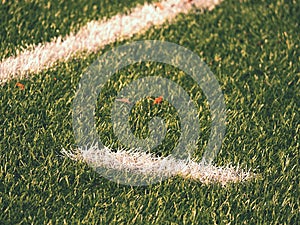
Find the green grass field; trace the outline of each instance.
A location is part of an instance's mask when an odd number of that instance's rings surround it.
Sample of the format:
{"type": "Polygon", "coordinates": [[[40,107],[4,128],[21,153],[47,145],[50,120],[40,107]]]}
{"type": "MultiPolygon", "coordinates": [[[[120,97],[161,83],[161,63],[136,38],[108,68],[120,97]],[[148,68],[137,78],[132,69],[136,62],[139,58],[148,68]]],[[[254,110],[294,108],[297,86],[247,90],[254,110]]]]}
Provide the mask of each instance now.
{"type": "MultiPolygon", "coordinates": [[[[300,2],[278,0],[264,2],[227,0],[211,11],[195,10],[188,15],[179,15],[174,23],[152,28],[142,34],[138,34],[127,40],[113,44],[96,53],[90,54],[81,53],[67,62],[60,62],[54,67],[33,75],[26,79],[14,79],[0,86],[0,224],[297,224],[300,219],[300,181],[299,177],[300,121],[299,109],[300,105],[300,32],[300,2]],[[233,165],[254,170],[258,177],[245,182],[222,185],[217,183],[203,184],[198,181],[174,177],[146,187],[133,187],[117,184],[102,177],[83,162],[75,162],[61,155],[62,148],[70,150],[76,147],[72,126],[72,103],[80,78],[91,63],[100,55],[114,47],[137,40],[145,39],[171,41],[190,49],[204,60],[218,79],[224,95],[227,109],[227,128],[222,147],[214,163],[219,166],[233,165]],[[24,90],[16,86],[17,81],[25,86],[24,90]]],[[[113,16],[119,12],[128,12],[128,9],[143,1],[119,1],[113,4],[108,1],[51,1],[11,1],[0,4],[0,59],[14,55],[26,45],[49,41],[56,36],[75,32],[90,20],[113,16]]],[[[209,129],[209,116],[201,90],[195,88],[174,68],[153,63],[149,65],[132,65],[117,74],[111,88],[112,95],[120,88],[119,81],[129,71],[133,76],[157,74],[161,71],[191,89],[190,93],[199,104],[204,134],[198,142],[200,156],[206,143],[209,129]]],[[[110,128],[109,119],[100,113],[97,118],[106,122],[99,125],[101,138],[110,144],[118,144],[110,128]]],[[[170,124],[175,130],[157,153],[168,154],[168,148],[178,137],[176,130],[176,118],[172,117],[170,124]]],[[[175,112],[164,110],[163,105],[153,107],[146,101],[141,103],[153,114],[167,115],[175,112]]],[[[131,120],[144,125],[145,118],[136,111],[131,120]]],[[[104,112],[112,100],[112,96],[103,107],[104,112]]],[[[138,133],[143,136],[148,133],[138,133]]]]}

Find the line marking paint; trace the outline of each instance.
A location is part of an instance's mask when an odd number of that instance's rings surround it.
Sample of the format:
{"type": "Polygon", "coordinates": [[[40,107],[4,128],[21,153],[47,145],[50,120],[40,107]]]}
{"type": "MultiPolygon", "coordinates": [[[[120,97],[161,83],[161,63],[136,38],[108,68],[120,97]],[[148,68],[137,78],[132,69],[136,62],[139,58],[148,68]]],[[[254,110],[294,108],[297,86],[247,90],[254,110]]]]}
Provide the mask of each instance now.
{"type": "Polygon", "coordinates": [[[66,61],[72,57],[75,53],[86,51],[89,53],[97,51],[106,45],[122,39],[128,38],[137,33],[142,32],[155,25],[160,25],[175,18],[180,13],[188,13],[194,7],[211,10],[222,0],[167,0],[159,3],[147,4],[132,9],[130,15],[123,15],[119,14],[108,20],[100,21],[92,21],[80,29],[76,35],[72,33],[64,38],[60,36],[55,38],[51,41],[43,44],[41,43],[35,46],[31,46],[16,56],[3,59],[0,65],[0,84],[14,78],[27,76],[30,73],[37,73],[42,70],[53,66],[56,61],[66,61]]]}
{"type": "Polygon", "coordinates": [[[119,150],[116,152],[111,151],[108,147],[100,150],[96,147],[92,147],[88,149],[78,149],[74,152],[62,150],[62,154],[75,161],[83,161],[97,169],[97,167],[103,167],[107,169],[122,171],[130,171],[137,174],[164,176],[170,177],[171,176],[180,176],[184,178],[194,179],[206,184],[214,182],[224,185],[231,182],[233,183],[238,182],[245,181],[253,177],[253,173],[229,166],[225,167],[219,167],[212,165],[205,165],[189,160],[179,160],[172,157],[156,157],[150,154],[138,151],[125,151],[119,150]]]}

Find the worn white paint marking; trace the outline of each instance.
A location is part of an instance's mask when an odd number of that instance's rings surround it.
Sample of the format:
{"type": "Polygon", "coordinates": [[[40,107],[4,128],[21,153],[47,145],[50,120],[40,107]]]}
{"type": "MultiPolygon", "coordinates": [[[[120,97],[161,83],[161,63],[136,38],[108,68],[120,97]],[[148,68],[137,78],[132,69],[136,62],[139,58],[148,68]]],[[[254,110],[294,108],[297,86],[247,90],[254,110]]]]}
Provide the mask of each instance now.
{"type": "Polygon", "coordinates": [[[109,148],[99,149],[96,147],[92,147],[88,149],[79,149],[74,152],[63,150],[62,153],[73,160],[77,161],[81,160],[95,168],[99,167],[107,169],[112,169],[120,171],[129,171],[140,174],[149,175],[168,176],[166,177],[177,176],[197,180],[203,183],[207,183],[216,182],[224,185],[231,182],[238,182],[245,181],[255,176],[253,173],[229,166],[225,167],[219,167],[212,165],[205,165],[195,162],[192,160],[178,160],[171,156],[167,157],[158,157],[139,151],[126,151],[120,150],[116,152],[111,151],[109,148]]]}
{"type": "Polygon", "coordinates": [[[2,60],[0,64],[0,83],[3,83],[10,79],[17,77],[23,77],[31,73],[36,73],[42,70],[53,66],[56,61],[66,61],[75,54],[83,51],[94,52],[106,45],[114,42],[118,39],[122,39],[130,37],[134,34],[144,31],[154,25],[160,25],[168,20],[170,21],[176,17],[179,13],[188,13],[193,7],[204,8],[211,10],[215,6],[221,2],[221,0],[195,0],[191,1],[185,0],[167,0],[159,3],[147,4],[132,9],[130,15],[123,15],[119,14],[108,20],[100,21],[91,21],[85,26],[81,28],[77,34],[71,34],[63,38],[61,36],[54,38],[51,42],[41,43],[35,46],[30,46],[15,57],[10,57],[2,60]]]}

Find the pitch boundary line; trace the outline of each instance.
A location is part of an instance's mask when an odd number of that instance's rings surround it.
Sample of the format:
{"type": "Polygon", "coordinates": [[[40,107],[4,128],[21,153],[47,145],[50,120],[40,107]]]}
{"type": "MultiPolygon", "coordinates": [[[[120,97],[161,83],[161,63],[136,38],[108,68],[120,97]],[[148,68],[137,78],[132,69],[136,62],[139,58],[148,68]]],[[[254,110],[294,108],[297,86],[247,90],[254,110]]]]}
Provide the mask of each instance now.
{"type": "Polygon", "coordinates": [[[182,160],[177,159],[171,156],[165,157],[157,157],[148,153],[137,151],[131,151],[119,150],[116,152],[111,151],[109,148],[99,149],[93,146],[88,149],[77,149],[73,151],[62,150],[62,154],[75,161],[82,161],[95,168],[105,168],[105,170],[109,169],[121,171],[131,171],[132,173],[146,175],[171,177],[178,176],[199,181],[204,184],[215,183],[219,183],[224,186],[228,183],[233,183],[245,181],[250,179],[255,175],[249,170],[247,171],[231,165],[227,165],[226,167],[218,167],[211,164],[206,165],[193,161],[192,159],[182,160]]]}
{"type": "Polygon", "coordinates": [[[132,9],[130,15],[117,14],[108,20],[96,21],[91,21],[84,26],[75,34],[72,33],[65,37],[56,37],[50,42],[30,46],[15,57],[4,58],[0,64],[0,84],[6,82],[11,79],[26,76],[32,73],[37,73],[52,66],[58,61],[67,61],[77,53],[85,51],[88,53],[94,52],[102,48],[106,45],[113,43],[118,40],[126,39],[137,33],[141,33],[153,26],[164,24],[167,20],[171,21],[180,13],[188,13],[194,7],[211,10],[223,0],[166,0],[159,3],[145,4],[132,9]]]}

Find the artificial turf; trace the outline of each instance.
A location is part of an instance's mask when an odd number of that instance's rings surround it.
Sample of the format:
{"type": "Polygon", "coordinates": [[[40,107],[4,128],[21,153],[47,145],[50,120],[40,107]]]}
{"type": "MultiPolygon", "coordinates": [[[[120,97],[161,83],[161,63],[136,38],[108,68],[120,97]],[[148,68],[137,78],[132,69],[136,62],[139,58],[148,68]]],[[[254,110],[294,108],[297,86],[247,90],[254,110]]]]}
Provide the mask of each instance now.
{"type": "Polygon", "coordinates": [[[38,1],[8,1],[4,0],[0,7],[0,31],[0,59],[5,58],[12,55],[16,55],[21,49],[26,48],[30,45],[42,43],[50,41],[57,36],[65,36],[71,32],[75,32],[77,31],[88,22],[92,20],[101,20],[110,18],[118,13],[128,13],[132,8],[150,1],[139,0],[129,1],[101,1],[97,0],[87,1],[79,1],[73,0],[63,1],[59,0],[51,1],[42,0],[38,1]]]}
{"type": "MultiPolygon", "coordinates": [[[[92,55],[80,54],[68,62],[59,63],[54,67],[26,79],[12,80],[0,87],[0,155],[0,224],[7,224],[204,224],[296,224],[299,219],[300,186],[299,177],[299,129],[300,41],[299,31],[300,5],[295,1],[277,1],[263,2],[249,1],[226,1],[212,11],[199,12],[195,10],[190,15],[179,15],[176,22],[149,29],[145,34],[138,34],[129,40],[115,43],[92,55]],[[217,183],[203,184],[197,181],[177,177],[168,179],[160,183],[144,187],[133,187],[117,184],[102,177],[84,163],[77,163],[60,155],[61,148],[70,149],[76,146],[72,126],[72,103],[80,78],[91,63],[100,55],[111,48],[127,42],[145,39],[163,40],[177,43],[195,52],[207,63],[220,83],[225,99],[227,110],[227,126],[226,135],[220,152],[214,163],[221,166],[230,163],[246,168],[253,168],[258,176],[250,181],[223,186],[217,183]],[[17,81],[25,85],[24,91],[16,86],[17,81]]],[[[1,58],[6,57],[15,53],[22,43],[36,43],[49,40],[56,35],[64,35],[76,27],[91,19],[100,18],[108,11],[110,16],[126,8],[124,3],[114,6],[105,3],[99,12],[93,9],[93,3],[85,2],[84,6],[67,1],[67,10],[61,10],[58,3],[52,10],[45,10],[47,16],[42,20],[31,11],[24,17],[27,4],[39,5],[26,2],[1,4],[1,58]],[[13,4],[14,18],[25,18],[19,27],[13,27],[10,11],[5,9],[9,4],[13,4]],[[59,27],[59,33],[50,27],[54,19],[59,27]],[[82,13],[78,7],[86,7],[90,13],[82,13]],[[62,11],[62,17],[55,17],[55,11],[62,11]],[[66,16],[73,13],[77,19],[66,16]],[[17,33],[9,37],[8,31],[17,33]],[[24,23],[35,27],[22,25],[24,23]]],[[[174,80],[179,73],[176,69],[159,65],[154,63],[148,69],[146,65],[133,65],[127,68],[130,74],[137,75],[143,72],[151,75],[160,71],[174,75],[174,80]]],[[[101,127],[103,138],[108,137],[107,142],[114,140],[113,134],[109,132],[104,135],[110,128],[108,123],[101,127]]],[[[205,134],[200,141],[199,153],[207,138],[205,134]]],[[[204,113],[202,119],[208,127],[209,115],[204,113]]],[[[202,101],[204,96],[191,93],[196,100],[202,101]]],[[[126,75],[125,69],[117,75],[116,79],[126,75]]],[[[150,107],[146,100],[140,103],[150,107]]],[[[204,126],[204,134],[209,129],[204,126]]],[[[151,112],[159,113],[158,109],[151,112]]]]}

